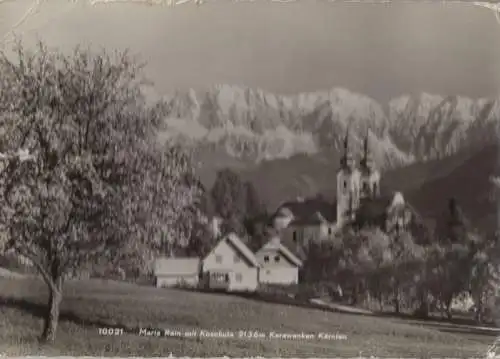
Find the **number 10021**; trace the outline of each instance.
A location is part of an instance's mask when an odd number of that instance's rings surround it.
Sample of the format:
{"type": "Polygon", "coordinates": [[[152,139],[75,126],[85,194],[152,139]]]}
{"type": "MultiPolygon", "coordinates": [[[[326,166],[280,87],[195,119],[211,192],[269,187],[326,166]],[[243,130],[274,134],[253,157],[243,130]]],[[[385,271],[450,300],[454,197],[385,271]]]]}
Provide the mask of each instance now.
{"type": "Polygon", "coordinates": [[[124,334],[124,330],[120,328],[100,328],[98,329],[99,335],[111,336],[115,336],[124,334]]]}

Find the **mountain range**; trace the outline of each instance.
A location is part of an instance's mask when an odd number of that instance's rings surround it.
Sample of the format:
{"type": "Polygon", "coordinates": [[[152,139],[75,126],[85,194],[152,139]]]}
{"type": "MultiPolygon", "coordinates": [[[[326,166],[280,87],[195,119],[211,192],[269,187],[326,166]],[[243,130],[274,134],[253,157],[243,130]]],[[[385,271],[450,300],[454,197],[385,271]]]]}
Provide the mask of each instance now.
{"type": "Polygon", "coordinates": [[[497,140],[500,121],[500,98],[471,99],[461,96],[442,96],[426,94],[400,96],[382,104],[367,96],[341,88],[294,95],[279,95],[242,86],[218,85],[199,93],[193,90],[175,93],[164,98],[168,104],[168,115],[165,120],[165,129],[161,135],[191,147],[199,164],[199,176],[208,187],[213,182],[217,169],[230,167],[255,184],[261,195],[273,209],[282,202],[298,196],[306,197],[320,193],[328,197],[334,197],[335,179],[344,137],[347,131],[354,147],[361,149],[363,138],[369,133],[370,146],[376,162],[383,173],[382,185],[393,190],[401,190],[416,207],[432,214],[435,207],[446,208],[446,198],[452,196],[464,198],[465,205],[475,207],[473,217],[483,216],[492,205],[489,177],[497,169],[497,140]]]}

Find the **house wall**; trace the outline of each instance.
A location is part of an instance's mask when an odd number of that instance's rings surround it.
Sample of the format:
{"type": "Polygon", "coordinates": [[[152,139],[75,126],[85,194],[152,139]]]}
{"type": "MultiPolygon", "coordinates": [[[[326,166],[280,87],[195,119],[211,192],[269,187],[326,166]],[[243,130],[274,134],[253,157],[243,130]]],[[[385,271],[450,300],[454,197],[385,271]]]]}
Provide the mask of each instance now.
{"type": "Polygon", "coordinates": [[[156,276],[156,287],[160,288],[163,287],[173,287],[179,285],[185,285],[195,287],[199,284],[199,277],[197,273],[196,274],[180,275],[160,275],[156,276]]]}
{"type": "Polygon", "coordinates": [[[281,252],[276,249],[272,250],[262,250],[257,253],[256,256],[261,266],[259,273],[259,282],[269,284],[298,284],[298,270],[297,266],[290,262],[281,252]],[[268,261],[265,261],[266,257],[268,257],[268,261]]]}
{"type": "Polygon", "coordinates": [[[287,285],[298,284],[299,280],[299,273],[298,268],[276,267],[274,268],[261,268],[259,275],[259,282],[265,284],[270,284],[287,285]]]}
{"type": "Polygon", "coordinates": [[[234,271],[230,273],[230,278],[229,291],[255,291],[258,287],[259,282],[258,281],[258,268],[249,268],[239,271],[234,271]]]}
{"type": "Polygon", "coordinates": [[[229,244],[225,241],[221,241],[207,257],[203,261],[203,273],[220,271],[229,274],[229,281],[228,290],[255,290],[258,285],[258,270],[254,266],[247,262],[243,256],[229,244]]]}

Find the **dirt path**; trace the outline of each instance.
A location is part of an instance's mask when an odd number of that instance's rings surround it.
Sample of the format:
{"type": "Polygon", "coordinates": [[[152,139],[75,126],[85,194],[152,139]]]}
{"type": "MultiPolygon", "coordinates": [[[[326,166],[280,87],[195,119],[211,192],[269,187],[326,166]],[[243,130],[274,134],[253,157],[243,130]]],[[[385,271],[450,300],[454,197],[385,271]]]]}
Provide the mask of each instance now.
{"type": "Polygon", "coordinates": [[[375,313],[371,312],[371,311],[353,307],[324,301],[324,300],[317,298],[313,299],[310,299],[310,302],[314,304],[323,306],[327,308],[341,312],[348,313],[364,314],[371,315],[375,315],[375,313]]]}
{"type": "MultiPolygon", "coordinates": [[[[442,328],[450,328],[466,330],[475,331],[489,332],[493,334],[500,334],[500,328],[459,324],[458,324],[428,320],[409,319],[411,320],[404,320],[405,323],[421,325],[426,326],[433,327],[437,329],[442,328]]],[[[377,314],[371,311],[344,305],[328,302],[318,298],[309,300],[311,303],[325,307],[339,312],[357,314],[372,315],[377,316],[377,314]]],[[[393,318],[389,316],[387,318],[398,320],[398,318],[393,318]]]]}

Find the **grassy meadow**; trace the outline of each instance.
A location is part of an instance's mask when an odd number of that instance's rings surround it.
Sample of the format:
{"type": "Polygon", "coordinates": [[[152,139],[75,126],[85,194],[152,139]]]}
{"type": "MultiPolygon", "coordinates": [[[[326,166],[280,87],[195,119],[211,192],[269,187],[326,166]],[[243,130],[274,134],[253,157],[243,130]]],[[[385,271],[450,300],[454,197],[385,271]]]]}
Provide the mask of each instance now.
{"type": "Polygon", "coordinates": [[[9,355],[76,355],[111,356],[166,356],[170,355],[199,357],[227,355],[233,357],[261,356],[270,357],[327,357],[346,356],[407,357],[447,357],[460,358],[483,357],[488,347],[495,339],[494,333],[473,333],[467,330],[450,330],[445,326],[441,327],[393,318],[386,318],[328,312],[317,309],[309,309],[292,306],[266,303],[230,295],[201,293],[170,289],[161,289],[111,281],[92,280],[67,282],[65,290],[56,342],[49,346],[41,346],[36,340],[42,329],[42,316],[48,293],[43,282],[36,279],[13,279],[1,278],[0,283],[0,352],[9,355]],[[184,331],[200,329],[225,331],[254,330],[265,333],[273,331],[284,333],[336,333],[346,337],[342,339],[252,339],[184,337],[147,337],[138,335],[139,328],[157,328],[184,331]],[[99,335],[99,329],[105,327],[124,327],[124,335],[114,336],[99,335]]]}

